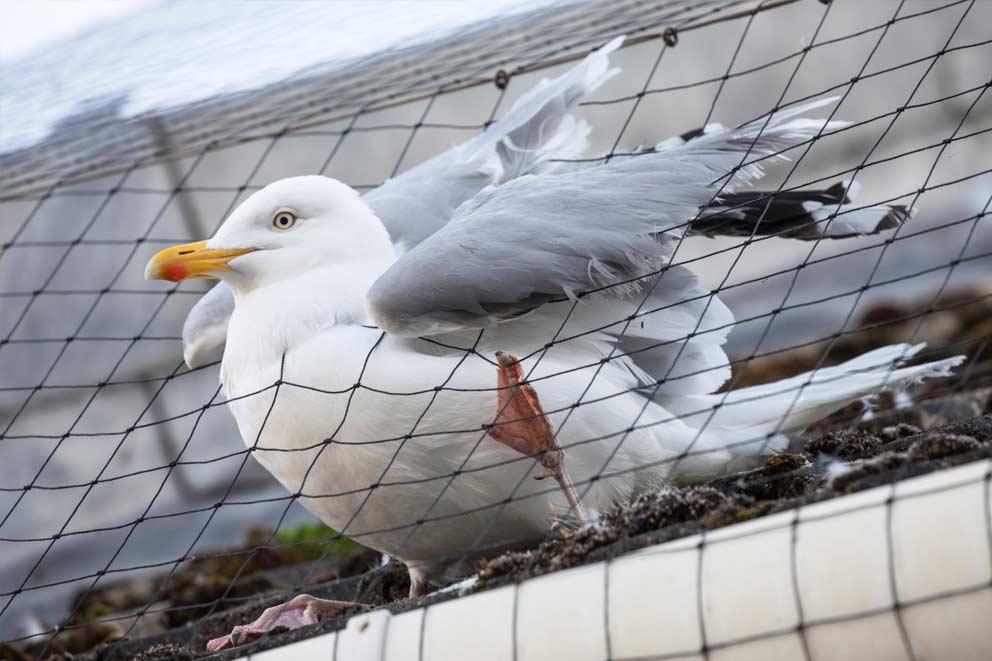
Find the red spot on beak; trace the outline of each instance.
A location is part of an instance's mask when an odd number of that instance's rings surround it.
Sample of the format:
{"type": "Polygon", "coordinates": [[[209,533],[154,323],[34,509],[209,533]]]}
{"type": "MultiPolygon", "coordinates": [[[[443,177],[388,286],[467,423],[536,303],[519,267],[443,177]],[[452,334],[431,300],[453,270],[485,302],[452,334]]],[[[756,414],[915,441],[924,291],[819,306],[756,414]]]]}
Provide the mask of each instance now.
{"type": "Polygon", "coordinates": [[[169,264],[164,268],[163,275],[165,279],[173,282],[177,282],[181,281],[187,277],[188,272],[185,266],[181,264],[169,264]]]}

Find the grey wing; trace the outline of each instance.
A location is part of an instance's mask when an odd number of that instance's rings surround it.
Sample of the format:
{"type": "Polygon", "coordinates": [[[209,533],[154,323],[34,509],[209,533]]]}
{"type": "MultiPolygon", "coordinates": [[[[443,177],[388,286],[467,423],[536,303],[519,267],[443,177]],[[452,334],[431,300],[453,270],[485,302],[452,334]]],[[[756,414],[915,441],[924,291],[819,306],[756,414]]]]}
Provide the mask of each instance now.
{"type": "Polygon", "coordinates": [[[609,288],[609,293],[622,298],[641,288],[638,280],[664,267],[689,221],[719,192],[712,182],[730,177],[724,191],[731,192],[736,184],[752,181],[762,175],[759,162],[737,168],[746,153],[749,160],[772,156],[826,129],[843,124],[792,117],[834,101],[830,99],[793,108],[734,129],[711,132],[679,146],[583,170],[549,175],[523,177],[487,190],[460,207],[447,225],[399,259],[371,288],[366,301],[375,323],[392,334],[415,336],[489,326],[525,313],[552,299],[576,296],[585,291],[609,288]]]}
{"type": "MultiPolygon", "coordinates": [[[[912,217],[914,209],[901,205],[863,205],[855,202],[861,188],[858,182],[845,179],[825,189],[774,191],[749,190],[736,193],[725,193],[702,208],[688,229],[691,235],[706,236],[772,236],[809,241],[828,239],[840,239],[877,233],[898,227],[912,217]]],[[[653,148],[654,152],[680,148],[688,142],[709,134],[726,130],[721,124],[713,123],[658,142],[653,148]]],[[[636,154],[615,155],[615,159],[633,158],[636,154]]],[[[575,163],[576,170],[584,165],[575,163]]]]}
{"type": "Polygon", "coordinates": [[[618,37],[585,58],[581,63],[556,79],[542,81],[519,98],[506,115],[479,135],[428,160],[385,182],[363,198],[385,225],[394,243],[405,249],[414,247],[446,224],[459,206],[488,186],[501,184],[525,174],[550,171],[558,166],[553,160],[577,157],[586,150],[590,128],[586,122],[576,119],[572,114],[580,100],[620,71],[609,67],[609,55],[623,44],[624,37],[618,37]]]}
{"type": "MultiPolygon", "coordinates": [[[[504,118],[488,127],[483,133],[404,172],[364,195],[363,199],[384,224],[394,243],[403,251],[414,247],[446,224],[460,205],[491,185],[500,184],[527,173],[553,171],[557,166],[553,160],[573,158],[586,150],[590,126],[571,115],[579,101],[620,70],[609,68],[609,55],[623,44],[624,37],[618,37],[587,57],[579,64],[558,78],[543,81],[520,97],[504,118]]],[[[194,368],[219,359],[223,352],[229,319],[234,307],[234,298],[229,286],[221,281],[189,313],[183,329],[184,358],[188,367],[194,368]]]]}

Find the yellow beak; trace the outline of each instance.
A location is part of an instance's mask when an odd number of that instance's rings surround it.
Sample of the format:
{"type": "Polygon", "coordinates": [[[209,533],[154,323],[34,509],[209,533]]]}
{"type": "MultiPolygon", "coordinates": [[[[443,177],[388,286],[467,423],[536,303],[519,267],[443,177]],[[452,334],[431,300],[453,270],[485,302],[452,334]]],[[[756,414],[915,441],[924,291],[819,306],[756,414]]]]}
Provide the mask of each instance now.
{"type": "Polygon", "coordinates": [[[145,279],[161,279],[176,282],[193,278],[217,279],[216,272],[230,269],[228,262],[237,257],[254,251],[254,248],[232,249],[206,249],[207,240],[167,248],[160,251],[146,264],[145,279]]]}

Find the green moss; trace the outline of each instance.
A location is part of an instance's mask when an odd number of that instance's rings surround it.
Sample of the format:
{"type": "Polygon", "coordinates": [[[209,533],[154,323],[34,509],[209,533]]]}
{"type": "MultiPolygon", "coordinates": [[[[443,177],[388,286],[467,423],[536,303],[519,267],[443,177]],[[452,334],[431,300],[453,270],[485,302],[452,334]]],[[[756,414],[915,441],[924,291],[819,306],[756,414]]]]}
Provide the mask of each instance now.
{"type": "Polygon", "coordinates": [[[330,557],[338,557],[356,554],[364,550],[361,545],[345,537],[339,537],[338,533],[324,524],[317,522],[305,522],[300,524],[280,530],[276,535],[276,541],[280,544],[291,546],[310,558],[316,560],[326,555],[330,557]]]}
{"type": "Polygon", "coordinates": [[[754,502],[745,497],[730,501],[706,515],[702,520],[703,524],[710,529],[715,529],[751,520],[766,515],[775,506],[776,502],[772,500],[765,500],[754,502]]]}
{"type": "Polygon", "coordinates": [[[806,466],[810,463],[806,458],[801,455],[789,453],[778,453],[770,456],[767,460],[766,465],[766,469],[768,473],[784,473],[798,470],[806,466]]]}
{"type": "Polygon", "coordinates": [[[106,616],[113,613],[113,608],[102,602],[97,601],[87,605],[83,612],[83,621],[92,621],[106,616]]]}

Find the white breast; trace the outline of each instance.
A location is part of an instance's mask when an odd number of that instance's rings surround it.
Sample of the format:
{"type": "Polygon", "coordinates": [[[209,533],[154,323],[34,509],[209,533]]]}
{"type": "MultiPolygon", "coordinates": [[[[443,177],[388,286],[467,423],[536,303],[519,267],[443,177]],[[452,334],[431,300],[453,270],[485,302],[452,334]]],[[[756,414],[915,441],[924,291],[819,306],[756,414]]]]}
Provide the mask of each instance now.
{"type": "MultiPolygon", "coordinates": [[[[407,561],[436,564],[441,557],[459,558],[469,550],[509,546],[542,538],[554,516],[567,518],[569,509],[552,481],[534,481],[535,462],[512,451],[489,437],[482,427],[493,420],[497,408],[495,367],[477,355],[431,355],[414,349],[419,341],[380,336],[380,331],[357,325],[332,325],[302,337],[298,334],[284,351],[281,332],[268,332],[247,308],[233,319],[223,366],[224,387],[243,438],[253,454],[306,507],[327,524],[366,545],[407,561]]],[[[644,400],[626,391],[630,384],[593,376],[594,367],[576,371],[559,356],[544,359],[541,374],[565,373],[534,384],[554,425],[562,429],[558,440],[566,447],[566,461],[574,479],[581,483],[591,475],[614,472],[616,477],[580,485],[587,508],[604,508],[617,498],[627,498],[647,478],[628,469],[668,456],[649,430],[622,433],[637,415],[644,400]],[[594,384],[585,399],[602,401],[569,411],[591,380],[594,384]]]]}

